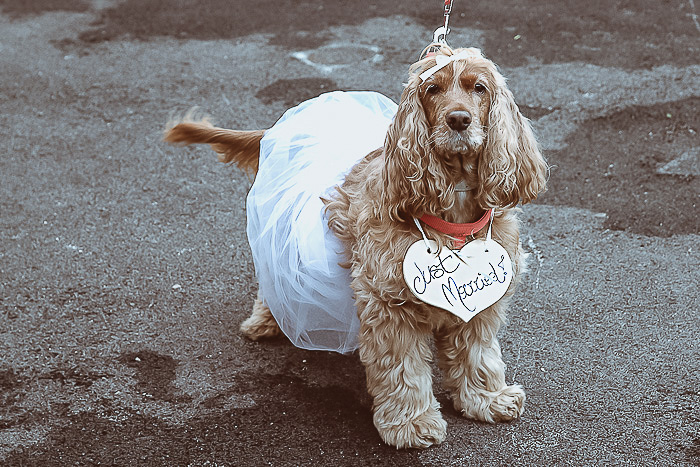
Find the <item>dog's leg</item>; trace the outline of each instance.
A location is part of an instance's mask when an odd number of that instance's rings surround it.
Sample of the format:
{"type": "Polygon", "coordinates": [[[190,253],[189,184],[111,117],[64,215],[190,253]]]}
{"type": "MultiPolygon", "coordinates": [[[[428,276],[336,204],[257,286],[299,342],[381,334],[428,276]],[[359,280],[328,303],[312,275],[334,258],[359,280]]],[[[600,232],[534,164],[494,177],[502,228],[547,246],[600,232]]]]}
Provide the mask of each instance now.
{"type": "Polygon", "coordinates": [[[269,308],[265,305],[260,291],[258,291],[258,295],[254,303],[250,317],[241,323],[240,329],[243,334],[252,340],[258,340],[262,338],[268,338],[275,337],[281,334],[281,331],[269,308]]]}
{"type": "Polygon", "coordinates": [[[468,324],[460,320],[441,329],[438,334],[437,345],[439,353],[439,363],[444,373],[443,383],[451,393],[454,405],[466,417],[492,423],[508,421],[518,418],[523,412],[525,397],[522,387],[518,385],[507,386],[505,382],[505,366],[502,360],[500,347],[496,335],[502,322],[500,312],[504,305],[496,304],[473,318],[468,324]]]}
{"type": "Polygon", "coordinates": [[[360,357],[366,369],[368,391],[373,398],[374,423],[383,441],[398,448],[425,448],[444,441],[446,433],[446,424],[439,411],[439,405],[433,394],[430,363],[429,330],[406,321],[402,310],[377,306],[375,310],[364,309],[361,314],[360,357]]]}

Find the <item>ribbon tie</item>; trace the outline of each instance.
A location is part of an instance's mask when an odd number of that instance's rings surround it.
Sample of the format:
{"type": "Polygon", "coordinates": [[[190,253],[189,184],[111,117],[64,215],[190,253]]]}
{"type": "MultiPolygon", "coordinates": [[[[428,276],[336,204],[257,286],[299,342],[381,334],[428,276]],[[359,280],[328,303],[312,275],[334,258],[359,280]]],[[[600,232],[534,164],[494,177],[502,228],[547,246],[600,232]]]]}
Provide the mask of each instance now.
{"type": "Polygon", "coordinates": [[[464,50],[456,54],[450,56],[439,54],[435,54],[436,65],[430,68],[419,75],[419,77],[423,83],[427,78],[428,78],[438,71],[454,61],[477,57],[477,54],[472,50],[464,50]]]}

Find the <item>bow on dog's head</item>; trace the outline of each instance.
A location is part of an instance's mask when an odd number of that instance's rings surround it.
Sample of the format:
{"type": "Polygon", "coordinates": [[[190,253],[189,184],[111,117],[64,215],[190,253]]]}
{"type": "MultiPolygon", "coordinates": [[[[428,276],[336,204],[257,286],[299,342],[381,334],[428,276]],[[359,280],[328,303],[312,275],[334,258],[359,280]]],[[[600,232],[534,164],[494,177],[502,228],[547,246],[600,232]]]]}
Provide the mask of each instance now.
{"type": "Polygon", "coordinates": [[[443,44],[435,54],[424,58],[411,66],[409,80],[403,92],[397,113],[385,140],[385,164],[383,176],[386,189],[385,198],[391,217],[400,220],[426,213],[438,215],[452,207],[455,201],[454,186],[461,181],[466,181],[476,202],[482,208],[504,208],[531,201],[545,188],[547,166],[539,150],[528,121],[520,112],[506,83],[494,64],[473,48],[453,50],[443,44]]]}

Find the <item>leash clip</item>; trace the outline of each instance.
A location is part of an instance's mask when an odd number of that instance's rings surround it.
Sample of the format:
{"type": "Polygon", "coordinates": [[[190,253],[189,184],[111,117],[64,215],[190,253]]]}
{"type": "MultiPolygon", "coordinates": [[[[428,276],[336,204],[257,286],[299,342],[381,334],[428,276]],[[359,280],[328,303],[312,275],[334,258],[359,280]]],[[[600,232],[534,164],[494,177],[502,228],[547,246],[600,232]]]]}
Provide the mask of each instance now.
{"type": "Polygon", "coordinates": [[[433,38],[433,43],[439,43],[447,45],[446,38],[447,34],[451,31],[445,26],[440,26],[434,31],[433,38]]]}
{"type": "MultiPolygon", "coordinates": [[[[449,22],[450,12],[451,14],[453,0],[444,0],[444,9],[443,13],[444,17],[444,21],[443,26],[438,27],[433,34],[433,44],[437,44],[444,45],[449,47],[446,40],[447,34],[449,34],[450,30],[448,26],[449,22]]],[[[433,47],[429,50],[428,55],[433,54],[437,52],[438,47],[433,47]]]]}

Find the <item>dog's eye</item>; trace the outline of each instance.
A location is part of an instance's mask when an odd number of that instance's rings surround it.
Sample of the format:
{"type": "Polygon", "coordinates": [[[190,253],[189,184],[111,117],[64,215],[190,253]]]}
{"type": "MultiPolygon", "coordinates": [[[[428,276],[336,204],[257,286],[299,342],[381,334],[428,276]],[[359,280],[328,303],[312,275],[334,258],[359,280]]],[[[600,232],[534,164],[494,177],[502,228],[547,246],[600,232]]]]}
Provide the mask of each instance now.
{"type": "Polygon", "coordinates": [[[440,87],[436,84],[430,84],[426,89],[426,93],[429,94],[433,95],[438,93],[441,91],[440,87]]]}
{"type": "Polygon", "coordinates": [[[474,86],[474,90],[478,93],[482,93],[486,92],[486,87],[482,83],[478,83],[478,81],[474,86]]]}

